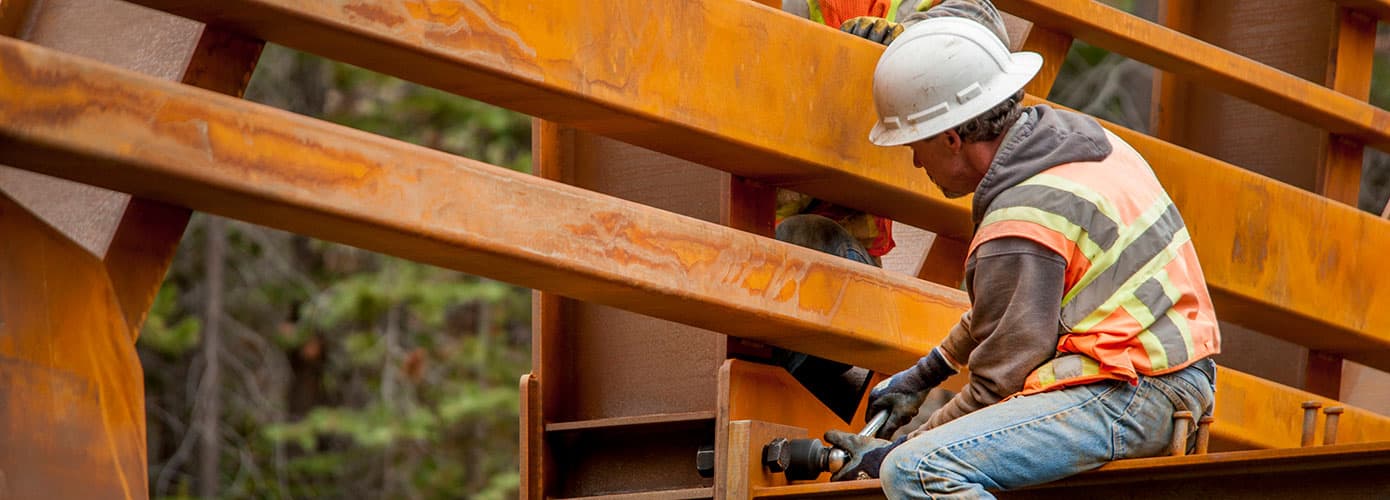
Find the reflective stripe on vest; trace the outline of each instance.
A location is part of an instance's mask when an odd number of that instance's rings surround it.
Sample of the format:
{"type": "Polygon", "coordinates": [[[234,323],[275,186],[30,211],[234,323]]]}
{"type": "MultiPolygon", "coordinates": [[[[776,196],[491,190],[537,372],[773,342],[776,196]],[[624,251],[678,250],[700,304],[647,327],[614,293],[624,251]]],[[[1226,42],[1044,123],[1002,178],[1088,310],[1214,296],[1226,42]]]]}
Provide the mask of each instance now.
{"type": "Polygon", "coordinates": [[[1184,221],[1141,157],[1116,137],[1110,136],[1116,152],[1102,162],[1069,164],[1047,170],[1000,194],[991,204],[971,246],[971,253],[982,242],[1001,237],[1029,237],[1061,254],[1068,260],[1067,283],[1062,302],[1061,321],[1066,332],[1059,343],[1059,356],[1031,374],[1024,393],[1035,392],[1057,385],[1074,385],[1102,379],[1131,379],[1140,373],[1152,375],[1172,371],[1219,351],[1214,314],[1184,221]],[[1094,174],[1105,179],[1087,179],[1094,174]],[[1194,338],[1194,320],[1199,338],[1194,338]]]}
{"type": "MultiPolygon", "coordinates": [[[[856,17],[865,16],[882,17],[891,22],[895,22],[902,0],[840,0],[806,0],[811,20],[838,29],[843,22],[856,17]],[[886,4],[886,12],[880,13],[875,11],[875,7],[886,4]],[[828,9],[822,10],[822,4],[826,5],[828,9]],[[827,19],[827,14],[831,15],[827,19]]],[[[922,1],[923,4],[932,4],[932,0],[922,1]]]]}

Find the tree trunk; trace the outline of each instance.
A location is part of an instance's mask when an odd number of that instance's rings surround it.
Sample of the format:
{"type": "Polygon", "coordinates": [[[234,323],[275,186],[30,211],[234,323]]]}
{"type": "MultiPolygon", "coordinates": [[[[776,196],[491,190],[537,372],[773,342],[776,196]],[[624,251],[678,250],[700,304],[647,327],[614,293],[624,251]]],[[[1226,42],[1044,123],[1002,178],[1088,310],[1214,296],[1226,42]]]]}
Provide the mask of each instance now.
{"type": "Polygon", "coordinates": [[[200,433],[199,496],[206,499],[217,498],[220,477],[219,470],[220,446],[220,366],[221,320],[223,312],[223,297],[226,244],[226,220],[209,215],[206,230],[206,250],[205,259],[206,287],[202,352],[205,363],[201,386],[198,396],[202,409],[200,421],[196,427],[200,433]]]}

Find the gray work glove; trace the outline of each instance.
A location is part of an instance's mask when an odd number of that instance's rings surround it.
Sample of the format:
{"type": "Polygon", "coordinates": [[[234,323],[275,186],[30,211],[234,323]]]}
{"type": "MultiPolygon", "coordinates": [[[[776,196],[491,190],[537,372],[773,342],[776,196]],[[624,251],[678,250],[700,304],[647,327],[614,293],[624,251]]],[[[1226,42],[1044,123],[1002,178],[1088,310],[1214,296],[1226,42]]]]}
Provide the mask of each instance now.
{"type": "Polygon", "coordinates": [[[891,22],[884,18],[871,16],[859,16],[844,21],[840,27],[841,31],[887,46],[894,39],[904,31],[904,26],[899,23],[891,22]]]}
{"type": "Polygon", "coordinates": [[[907,423],[915,416],[928,392],[957,372],[946,360],[937,347],[930,352],[914,365],[881,382],[871,390],[868,400],[868,409],[865,414],[866,420],[884,410],[889,411],[889,418],[875,435],[881,438],[891,437],[898,428],[907,423]]]}
{"type": "Polygon", "coordinates": [[[905,439],[892,442],[883,439],[879,439],[838,430],[829,430],[823,435],[823,439],[831,445],[847,452],[849,456],[842,468],[831,476],[831,482],[837,481],[878,478],[881,465],[888,452],[898,445],[905,441],[905,439]]]}

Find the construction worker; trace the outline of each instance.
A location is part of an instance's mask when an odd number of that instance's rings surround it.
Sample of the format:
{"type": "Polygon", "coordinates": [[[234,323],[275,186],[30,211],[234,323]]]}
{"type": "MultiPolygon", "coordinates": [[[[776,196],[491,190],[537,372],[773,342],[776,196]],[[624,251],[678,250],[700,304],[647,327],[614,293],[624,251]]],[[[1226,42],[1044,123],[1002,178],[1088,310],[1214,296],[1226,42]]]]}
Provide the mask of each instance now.
{"type": "MultiPolygon", "coordinates": [[[[789,190],[779,189],[777,193],[776,218],[776,239],[875,266],[881,266],[881,257],[893,249],[892,222],[888,219],[847,207],[837,205],[789,190]]],[[[952,16],[972,18],[988,24],[1000,39],[1007,40],[1002,20],[988,0],[783,0],[783,11],[886,45],[908,25],[929,17],[952,16]]],[[[773,361],[786,369],[826,406],[847,421],[853,417],[869,381],[869,372],[847,364],[782,349],[774,349],[773,361]]]]}
{"type": "Polygon", "coordinates": [[[879,146],[909,146],[914,161],[949,198],[973,195],[974,236],[969,247],[965,275],[972,308],[929,355],[870,390],[870,413],[887,409],[892,417],[879,436],[889,436],[915,413],[926,391],[968,366],[970,383],[917,429],[894,441],[831,431],[825,440],[850,452],[852,458],[833,479],[880,475],[888,498],[993,498],[987,490],[1008,490],[1055,480],[1118,459],[1159,455],[1167,449],[1174,431],[1173,414],[1185,410],[1200,418],[1213,409],[1215,368],[1210,358],[1219,352],[1220,336],[1209,293],[1183,219],[1141,155],[1090,117],[1045,106],[1022,107],[1022,89],[1043,64],[1035,53],[1011,53],[993,32],[973,20],[940,16],[905,29],[883,53],[874,74],[873,95],[880,118],[868,137],[879,146]]]}

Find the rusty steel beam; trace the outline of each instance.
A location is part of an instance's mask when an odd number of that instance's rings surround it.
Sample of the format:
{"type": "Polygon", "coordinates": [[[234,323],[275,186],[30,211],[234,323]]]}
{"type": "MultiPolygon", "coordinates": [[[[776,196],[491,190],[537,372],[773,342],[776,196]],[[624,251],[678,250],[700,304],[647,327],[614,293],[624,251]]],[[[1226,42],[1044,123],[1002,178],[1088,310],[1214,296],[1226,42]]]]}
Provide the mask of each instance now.
{"type": "Polygon", "coordinates": [[[1390,149],[1390,113],[1355,98],[1292,75],[1155,23],[1092,0],[996,0],[999,8],[1044,26],[1181,76],[1337,134],[1351,137],[1381,149],[1390,149]]]}
{"type": "Polygon", "coordinates": [[[388,0],[341,2],[284,0],[136,0],[140,4],[212,24],[223,25],[263,39],[386,73],[744,176],[878,214],[966,241],[972,230],[967,202],[944,199],[923,174],[914,173],[906,148],[877,148],[865,139],[875,119],[864,104],[872,102],[869,78],[882,47],[751,2],[720,0],[681,1],[664,4],[658,16],[648,0],[518,2],[502,0],[428,2],[388,0]]]}
{"type": "MultiPolygon", "coordinates": [[[[875,148],[860,135],[874,120],[869,93],[872,68],[882,48],[750,3],[706,0],[681,2],[664,16],[649,16],[650,3],[640,0],[604,0],[580,9],[565,1],[537,11],[520,2],[429,3],[364,0],[348,4],[278,0],[185,1],[137,0],[145,4],[525,112],[882,215],[961,240],[970,238],[971,226],[967,204],[946,200],[908,161],[905,148],[875,148]]],[[[1222,318],[1384,370],[1390,370],[1390,293],[1375,293],[1374,276],[1390,273],[1380,249],[1390,248],[1390,228],[1368,216],[1328,204],[1304,192],[1108,123],[1150,160],[1186,215],[1205,267],[1222,318]],[[1307,238],[1309,234],[1358,235],[1351,237],[1307,238]]],[[[1325,98],[1364,110],[1364,104],[1339,93],[1325,98]]],[[[1316,97],[1331,91],[1292,86],[1316,97]]],[[[1129,21],[1106,10],[1106,22],[1129,21]]],[[[1064,1],[1059,8],[1031,7],[1044,13],[1074,5],[1064,1]]],[[[1178,44],[1192,41],[1173,37],[1157,39],[1178,44]]],[[[1139,34],[1162,28],[1143,23],[1139,34]]],[[[1287,74],[1272,81],[1289,83],[1287,74]]]]}
{"type": "MultiPolygon", "coordinates": [[[[408,258],[890,372],[907,365],[938,343],[968,305],[963,292],[740,231],[195,88],[149,78],[15,40],[0,38],[0,163],[134,194],[139,196],[408,258]]],[[[1283,413],[1284,402],[1317,399],[1312,395],[1225,369],[1220,376],[1222,401],[1212,436],[1248,446],[1275,447],[1298,441],[1295,412],[1283,413]]],[[[1343,442],[1390,439],[1390,418],[1350,407],[1342,418],[1343,442]]]]}
{"type": "MultiPolygon", "coordinates": [[[[1343,498],[1374,498],[1390,489],[1390,477],[1383,473],[1390,465],[1390,442],[1288,449],[1247,451],[1125,460],[1110,463],[1098,469],[1054,482],[1025,489],[998,493],[1000,499],[1065,498],[1105,498],[1122,492],[1125,499],[1201,498],[1296,499],[1318,497],[1343,498]]],[[[787,498],[870,499],[884,498],[880,483],[877,479],[836,483],[815,483],[786,486],[752,487],[752,498],[764,499],[787,498]]]]}
{"type": "Polygon", "coordinates": [[[493,278],[888,371],[896,371],[927,351],[956,320],[966,304],[965,293],[866,265],[847,265],[844,259],[650,207],[190,87],[162,82],[12,39],[0,38],[0,163],[493,278]]]}

